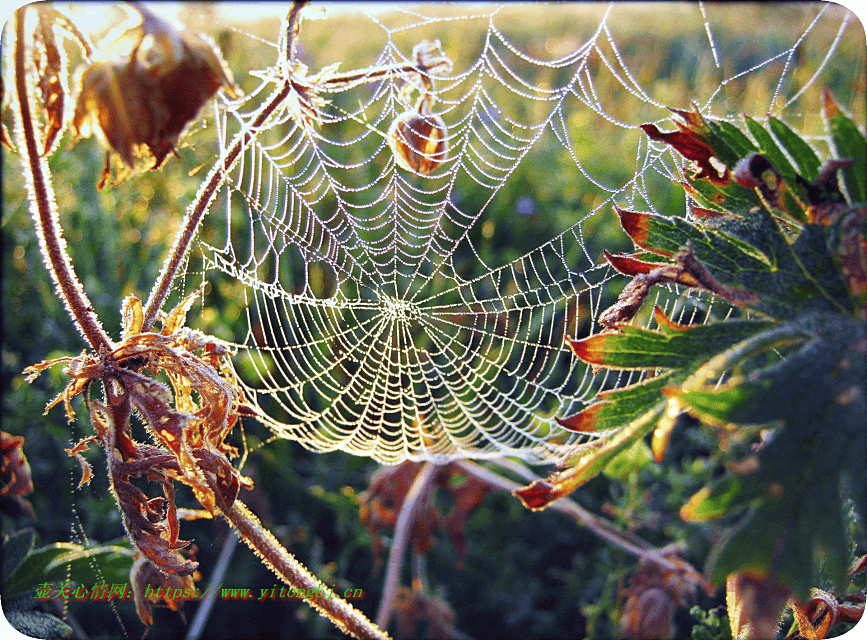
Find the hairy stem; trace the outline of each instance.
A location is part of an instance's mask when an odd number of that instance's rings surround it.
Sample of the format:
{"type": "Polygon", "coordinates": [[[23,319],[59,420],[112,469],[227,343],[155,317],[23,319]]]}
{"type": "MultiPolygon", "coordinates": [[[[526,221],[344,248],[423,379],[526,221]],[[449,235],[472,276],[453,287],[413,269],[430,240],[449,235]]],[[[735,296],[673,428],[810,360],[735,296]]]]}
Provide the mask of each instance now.
{"type": "Polygon", "coordinates": [[[152,289],[144,309],[143,332],[148,331],[153,324],[167,296],[179,268],[183,262],[200,223],[204,215],[214,198],[217,190],[226,173],[234,164],[242,151],[252,140],[255,134],[267,119],[289,94],[292,88],[292,82],[287,80],[258,113],[249,129],[238,134],[228,154],[212,168],[187,211],[181,228],[176,235],[173,246],[165,262],[157,281],[152,289]]]}
{"type": "Polygon", "coordinates": [[[98,352],[111,349],[114,345],[103,327],[76,274],[67,250],[59,220],[48,164],[38,151],[30,91],[30,83],[27,77],[27,59],[30,39],[25,34],[25,7],[16,12],[15,65],[15,81],[18,106],[16,131],[19,147],[23,149],[22,159],[31,212],[44,262],[52,277],[57,291],[76,327],[94,350],[98,352]]]}
{"type": "Polygon", "coordinates": [[[424,494],[435,473],[437,465],[427,461],[421,468],[404,498],[398,520],[396,524],[394,537],[390,550],[385,582],[382,597],[376,619],[376,623],[381,627],[385,627],[390,619],[395,592],[399,584],[403,555],[409,542],[410,529],[419,501],[424,494]]]}
{"type": "Polygon", "coordinates": [[[388,634],[374,624],[363,614],[337,595],[290,554],[268,530],[264,528],[256,516],[241,502],[236,500],[231,507],[221,509],[227,520],[235,527],[242,539],[274,573],[288,585],[303,592],[305,600],[322,615],[329,618],[336,626],[344,632],[360,639],[383,640],[389,639],[388,634]],[[324,597],[312,597],[318,590],[324,597]]]}

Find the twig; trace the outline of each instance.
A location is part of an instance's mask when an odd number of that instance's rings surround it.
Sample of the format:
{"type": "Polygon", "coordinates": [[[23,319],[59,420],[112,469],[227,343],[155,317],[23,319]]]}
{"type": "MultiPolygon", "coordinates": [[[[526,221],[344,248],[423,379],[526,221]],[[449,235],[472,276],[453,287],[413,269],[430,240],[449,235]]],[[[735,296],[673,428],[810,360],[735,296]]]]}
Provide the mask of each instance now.
{"type": "Polygon", "coordinates": [[[31,212],[44,262],[54,281],[57,291],[76,327],[94,350],[98,352],[110,350],[113,346],[77,276],[68,254],[60,223],[47,161],[39,154],[33,120],[27,77],[26,60],[29,40],[25,35],[25,14],[27,7],[16,12],[15,79],[18,107],[16,133],[19,140],[19,146],[25,150],[22,156],[26,186],[28,191],[31,212]]]}
{"type": "MultiPolygon", "coordinates": [[[[622,549],[643,559],[650,560],[671,570],[678,571],[677,566],[670,562],[659,549],[630,532],[624,531],[583,508],[572,500],[561,498],[547,505],[550,509],[568,515],[600,537],[614,544],[622,549]]],[[[505,478],[472,461],[460,460],[453,463],[465,472],[493,486],[510,492],[521,487],[521,485],[505,478]]],[[[530,480],[539,479],[526,470],[520,473],[530,480]]],[[[510,466],[511,470],[518,471],[510,466]]]]}
{"type": "MultiPolygon", "coordinates": [[[[218,187],[238,158],[241,152],[253,139],[268,118],[296,87],[296,80],[290,75],[283,82],[280,88],[260,110],[249,127],[235,136],[231,149],[225,157],[219,160],[206,177],[194,200],[189,206],[181,228],[176,235],[173,246],[145,305],[142,331],[148,331],[153,324],[168,294],[179,268],[183,262],[203,217],[214,198],[218,187]]],[[[410,61],[347,72],[324,77],[313,85],[314,90],[353,86],[375,81],[380,78],[402,72],[415,72],[427,75],[433,68],[452,63],[446,58],[441,56],[425,61],[424,70],[418,61],[410,61]]],[[[294,59],[299,12],[304,3],[296,1],[289,15],[285,48],[280,54],[290,60],[294,59]]]]}
{"type": "Polygon", "coordinates": [[[230,534],[225,540],[205,593],[211,595],[200,604],[189,628],[185,640],[199,640],[212,610],[215,599],[216,590],[222,581],[238,543],[238,537],[230,534]]]}
{"type": "Polygon", "coordinates": [[[437,468],[434,463],[426,462],[419,471],[404,498],[396,526],[394,536],[390,550],[386,575],[382,596],[376,618],[376,624],[385,629],[390,618],[396,590],[399,584],[403,555],[409,542],[410,528],[419,502],[432,479],[437,468]]]}

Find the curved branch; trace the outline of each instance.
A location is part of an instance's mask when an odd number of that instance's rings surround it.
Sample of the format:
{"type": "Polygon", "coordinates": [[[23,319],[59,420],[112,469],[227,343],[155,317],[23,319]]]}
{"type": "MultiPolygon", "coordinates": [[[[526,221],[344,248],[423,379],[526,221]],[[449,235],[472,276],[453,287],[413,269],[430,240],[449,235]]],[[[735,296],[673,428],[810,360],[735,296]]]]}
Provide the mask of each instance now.
{"type": "Polygon", "coordinates": [[[22,155],[26,187],[28,192],[31,212],[44,262],[54,281],[57,292],[78,330],[96,352],[113,349],[113,343],[104,329],[94,309],[78,278],[68,253],[59,220],[48,164],[38,151],[29,87],[33,84],[28,82],[26,59],[29,48],[25,30],[24,18],[27,6],[15,13],[16,28],[14,69],[18,109],[15,129],[22,155]]]}
{"type": "Polygon", "coordinates": [[[409,541],[410,527],[413,521],[418,504],[433,477],[437,467],[434,463],[426,462],[415,477],[403,501],[389,555],[388,566],[384,584],[383,593],[376,619],[376,623],[381,627],[385,627],[388,623],[391,613],[395,592],[399,583],[403,556],[404,552],[409,541]]]}

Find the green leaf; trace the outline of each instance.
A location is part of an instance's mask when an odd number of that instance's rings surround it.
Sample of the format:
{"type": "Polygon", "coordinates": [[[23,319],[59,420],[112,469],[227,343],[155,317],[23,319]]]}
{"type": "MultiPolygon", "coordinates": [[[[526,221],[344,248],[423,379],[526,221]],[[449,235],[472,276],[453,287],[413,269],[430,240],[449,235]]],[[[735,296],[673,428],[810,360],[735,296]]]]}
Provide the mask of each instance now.
{"type": "Polygon", "coordinates": [[[117,583],[128,582],[134,554],[131,549],[113,545],[91,547],[87,548],[71,543],[57,543],[35,550],[23,561],[4,586],[8,593],[34,593],[37,586],[46,582],[60,582],[68,579],[79,584],[94,584],[100,582],[117,583]]]}
{"type": "Polygon", "coordinates": [[[4,612],[11,626],[21,633],[30,637],[51,640],[70,637],[72,633],[72,628],[57,617],[49,614],[36,611],[28,611],[14,610],[4,612]]]}
{"type": "Polygon", "coordinates": [[[576,414],[564,419],[558,419],[559,423],[567,428],[581,432],[595,432],[620,427],[650,410],[656,405],[664,401],[661,396],[662,389],[666,386],[677,383],[672,373],[666,373],[626,387],[601,393],[598,397],[600,401],[592,404],[576,414]]]}
{"type": "Polygon", "coordinates": [[[843,168],[841,172],[843,183],[848,194],[850,203],[862,203],[867,202],[867,140],[858,128],[836,104],[826,90],[823,110],[835,157],[839,159],[853,159],[857,161],[854,165],[843,168]]]}
{"type": "Polygon", "coordinates": [[[821,163],[814,149],[797,134],[790,129],[782,120],[770,116],[769,123],[772,132],[782,146],[798,166],[800,175],[809,182],[815,181],[821,163]]]}
{"type": "Polygon", "coordinates": [[[761,205],[761,202],[753,190],[737,183],[732,180],[725,184],[720,184],[704,179],[691,179],[687,182],[689,195],[707,207],[742,216],[746,216],[757,207],[761,205]]]}
{"type": "Polygon", "coordinates": [[[855,305],[846,282],[841,272],[837,256],[829,249],[829,228],[821,225],[805,225],[792,247],[793,251],[805,274],[814,282],[817,289],[830,301],[837,305],[840,311],[850,313],[855,311],[855,305]]]}
{"type": "Polygon", "coordinates": [[[32,550],[35,539],[35,529],[28,528],[10,534],[4,537],[2,551],[2,583],[5,591],[7,588],[7,582],[9,578],[21,565],[25,560],[28,554],[32,550]]]}
{"type": "Polygon", "coordinates": [[[585,362],[617,369],[638,369],[681,368],[706,359],[751,336],[768,328],[771,323],[752,321],[732,321],[723,323],[695,326],[686,331],[666,334],[662,332],[623,326],[615,333],[603,333],[570,343],[576,355],[585,362]]]}
{"type": "Polygon", "coordinates": [[[757,151],[756,147],[746,135],[730,123],[725,121],[718,121],[708,120],[709,130],[709,141],[711,145],[718,154],[719,159],[723,161],[729,168],[733,168],[739,161],[750,153],[757,151]]]}
{"type": "Polygon", "coordinates": [[[797,172],[778,145],[771,134],[760,124],[745,114],[744,119],[750,132],[759,144],[759,149],[777,169],[787,182],[794,184],[797,172]]]}

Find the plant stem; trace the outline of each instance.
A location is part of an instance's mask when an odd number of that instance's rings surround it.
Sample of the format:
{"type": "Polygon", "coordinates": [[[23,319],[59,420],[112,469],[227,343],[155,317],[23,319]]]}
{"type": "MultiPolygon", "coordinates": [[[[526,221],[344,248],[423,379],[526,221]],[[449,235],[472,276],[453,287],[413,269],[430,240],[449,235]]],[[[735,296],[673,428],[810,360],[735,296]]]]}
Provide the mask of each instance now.
{"type": "Polygon", "coordinates": [[[322,615],[329,618],[339,629],[357,638],[375,640],[388,640],[389,636],[363,614],[337,595],[291,555],[268,530],[263,527],[257,517],[240,501],[236,500],[231,507],[221,509],[225,517],[236,529],[242,539],[272,571],[288,585],[303,592],[305,600],[322,615]],[[327,595],[331,593],[331,597],[312,597],[307,595],[319,591],[327,595]]]}
{"type": "MultiPolygon", "coordinates": [[[[142,331],[148,331],[154,323],[180,267],[184,260],[203,217],[214,198],[218,187],[243,150],[253,139],[267,119],[292,91],[303,93],[296,88],[296,80],[291,77],[284,79],[281,89],[271,96],[255,117],[250,127],[236,135],[230,150],[211,170],[205,179],[194,200],[189,206],[181,228],[177,234],[172,248],[145,305],[142,331]]],[[[353,86],[370,82],[395,73],[410,72],[420,72],[419,62],[409,61],[336,74],[327,77],[313,85],[313,90],[353,86]]],[[[296,29],[303,1],[296,1],[289,16],[285,47],[281,54],[293,60],[296,41],[296,29]]],[[[424,68],[431,68],[449,61],[446,57],[438,57],[427,62],[424,68]]]]}
{"type": "MultiPolygon", "coordinates": [[[[549,504],[548,508],[568,515],[582,525],[587,527],[597,535],[626,551],[643,559],[652,561],[674,571],[679,571],[676,565],[669,561],[660,550],[655,548],[651,544],[629,532],[621,530],[610,523],[583,508],[575,502],[563,497],[549,504]]],[[[495,487],[510,492],[522,486],[489,470],[474,462],[465,460],[460,460],[453,463],[463,471],[495,487]]],[[[525,469],[520,475],[524,476],[529,480],[539,479],[525,469]]]]}
{"type": "Polygon", "coordinates": [[[400,572],[404,552],[409,542],[410,527],[414,518],[418,504],[433,477],[437,467],[434,463],[426,462],[419,471],[404,498],[398,520],[396,524],[394,537],[390,550],[388,564],[382,597],[376,619],[377,626],[384,627],[388,624],[394,599],[394,595],[400,580],[400,572]]]}
{"type": "Polygon", "coordinates": [[[28,50],[28,39],[25,35],[25,14],[27,7],[16,12],[15,65],[15,81],[18,104],[18,116],[16,129],[19,145],[24,151],[22,155],[26,186],[29,194],[30,208],[44,262],[54,281],[57,291],[77,329],[96,352],[106,351],[113,348],[113,343],[104,329],[76,274],[68,253],[59,220],[48,164],[38,151],[29,88],[31,84],[27,79],[26,61],[28,50]]]}
{"type": "Polygon", "coordinates": [[[225,540],[205,593],[210,595],[199,607],[188,629],[185,640],[199,640],[212,610],[216,600],[215,593],[222,581],[237,545],[238,539],[235,535],[228,534],[225,540]]]}

